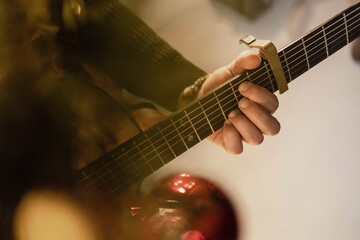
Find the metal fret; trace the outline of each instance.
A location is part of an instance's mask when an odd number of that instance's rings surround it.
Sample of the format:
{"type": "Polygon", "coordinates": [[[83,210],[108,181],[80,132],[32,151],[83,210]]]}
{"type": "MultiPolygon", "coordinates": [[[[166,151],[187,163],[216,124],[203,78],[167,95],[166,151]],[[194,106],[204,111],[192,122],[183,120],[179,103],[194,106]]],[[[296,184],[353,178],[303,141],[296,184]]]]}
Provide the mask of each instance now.
{"type": "Polygon", "coordinates": [[[128,188],[134,184],[134,182],[131,176],[133,174],[132,171],[128,171],[128,168],[132,166],[128,163],[129,159],[126,155],[126,151],[123,147],[119,147],[114,150],[114,151],[118,157],[114,158],[106,163],[109,164],[115,164],[112,169],[112,172],[116,174],[112,174],[109,176],[115,179],[116,185],[112,188],[114,188],[114,191],[124,190],[128,188]]]}
{"type": "Polygon", "coordinates": [[[327,39],[324,28],[324,26],[320,27],[322,28],[323,35],[324,37],[326,50],[327,56],[328,58],[330,56],[329,53],[327,39]]]}
{"type": "Polygon", "coordinates": [[[283,64],[285,64],[286,70],[284,68],[284,72],[287,78],[287,81],[290,82],[292,81],[291,74],[290,75],[290,70],[287,58],[286,59],[285,49],[283,50],[279,53],[280,61],[283,57],[284,61],[283,64]]]}
{"type": "Polygon", "coordinates": [[[309,59],[305,44],[304,39],[305,38],[300,39],[302,40],[302,44],[304,49],[306,61],[308,68],[309,70],[310,68],[309,59]]]}
{"type": "Polygon", "coordinates": [[[239,102],[240,98],[237,97],[235,89],[234,90],[235,86],[234,87],[233,82],[230,82],[230,87],[233,93],[234,97],[237,102],[239,102]]]}
{"type": "Polygon", "coordinates": [[[185,141],[179,131],[179,130],[173,121],[173,119],[171,119],[171,121],[176,130],[176,131],[180,137],[182,141],[183,142],[185,147],[186,147],[187,151],[189,149],[185,141]]]}
{"type": "Polygon", "coordinates": [[[187,109],[186,111],[187,115],[193,126],[196,131],[197,135],[200,140],[202,140],[207,137],[214,132],[210,122],[205,113],[199,101],[198,104],[194,104],[188,108],[187,109]]]}
{"type": "Polygon", "coordinates": [[[349,39],[350,42],[354,40],[358,37],[360,37],[360,31],[359,27],[360,23],[360,8],[358,3],[356,7],[354,4],[354,6],[345,11],[346,15],[348,29],[348,33],[349,39]]]}
{"type": "MultiPolygon", "coordinates": [[[[118,167],[118,165],[116,161],[111,161],[111,160],[106,164],[105,165],[103,169],[105,170],[101,173],[101,179],[103,179],[103,181],[102,185],[104,185],[104,188],[111,191],[117,184],[118,179],[117,178],[117,173],[116,173],[113,171],[112,170],[118,167]]],[[[98,173],[99,175],[99,172],[98,173]]]]}
{"type": "Polygon", "coordinates": [[[162,160],[165,164],[172,160],[177,156],[173,154],[171,147],[170,149],[167,144],[167,140],[163,137],[162,132],[161,134],[162,128],[158,125],[156,125],[148,130],[146,133],[147,134],[149,139],[152,143],[158,154],[162,160]]]}
{"type": "Polygon", "coordinates": [[[139,134],[133,141],[133,143],[136,147],[137,151],[139,152],[141,157],[136,161],[136,164],[138,164],[138,167],[143,174],[141,174],[144,178],[146,177],[161,167],[165,165],[165,164],[158,153],[154,147],[152,142],[148,138],[145,134],[139,134]],[[145,168],[146,164],[147,165],[151,168],[145,168]]]}
{"type": "MultiPolygon", "coordinates": [[[[139,169],[137,167],[134,163],[135,162],[131,161],[130,160],[133,158],[129,153],[129,152],[124,149],[123,148],[126,158],[127,156],[128,161],[127,161],[128,163],[130,161],[130,166],[129,163],[125,168],[133,166],[133,171],[136,171],[133,174],[133,178],[130,179],[133,181],[134,185],[135,184],[141,180],[142,178],[140,172],[139,174],[139,169]]],[[[134,149],[129,150],[132,151],[134,151],[134,149]]],[[[129,170],[132,168],[128,169],[129,170]]],[[[131,172],[132,172],[132,171],[128,171],[131,172]]]]}
{"type": "Polygon", "coordinates": [[[127,156],[126,157],[126,152],[123,147],[118,147],[112,152],[118,156],[112,161],[111,162],[116,164],[117,166],[113,167],[112,173],[113,172],[115,172],[116,179],[115,179],[118,184],[115,187],[115,191],[124,190],[128,188],[134,184],[134,183],[131,177],[132,172],[131,171],[127,171],[128,166],[129,166],[128,162],[129,160],[127,156]],[[125,167],[122,165],[126,165],[125,167]]]}
{"type": "Polygon", "coordinates": [[[203,112],[207,122],[209,125],[211,129],[211,132],[214,133],[215,132],[209,120],[207,115],[206,115],[201,103],[199,101],[198,104],[201,108],[202,112],[203,112]]]}
{"type": "Polygon", "coordinates": [[[192,125],[192,123],[188,120],[190,120],[187,115],[186,112],[182,111],[181,113],[176,114],[173,118],[179,125],[178,129],[180,134],[184,140],[185,143],[188,148],[192,147],[193,146],[199,142],[200,140],[197,136],[196,130],[195,129],[192,125]]]}
{"type": "Polygon", "coordinates": [[[263,69],[265,66],[265,61],[262,61],[260,67],[260,69],[251,70],[246,72],[246,77],[249,81],[250,82],[257,84],[261,86],[264,86],[261,83],[264,77],[263,74],[264,74],[263,69]]]}
{"type": "Polygon", "coordinates": [[[303,73],[307,71],[308,69],[306,66],[306,61],[304,58],[305,55],[301,40],[299,40],[293,44],[291,49],[287,52],[287,57],[289,61],[290,74],[293,80],[299,76],[303,73]]]}
{"type": "Polygon", "coordinates": [[[89,176],[93,179],[93,183],[98,186],[105,186],[107,179],[112,177],[111,173],[107,173],[106,169],[103,167],[96,171],[91,175],[89,176]],[[110,175],[110,177],[104,178],[106,175],[110,175]]]}
{"type": "Polygon", "coordinates": [[[266,63],[265,65],[266,71],[268,75],[268,77],[270,81],[271,86],[272,90],[271,88],[272,92],[275,92],[275,88],[274,87],[271,79],[270,70],[267,65],[266,63]]]}
{"type": "Polygon", "coordinates": [[[216,100],[213,96],[213,94],[207,96],[201,100],[200,101],[206,114],[211,124],[213,130],[218,130],[222,125],[221,121],[224,121],[223,114],[219,107],[218,106],[217,108],[218,104],[216,100]]]}
{"type": "MultiPolygon", "coordinates": [[[[139,182],[141,178],[156,170],[195,145],[202,139],[221,128],[226,118],[226,111],[230,111],[237,103],[242,95],[233,88],[246,78],[250,81],[275,91],[277,86],[272,83],[272,76],[264,60],[257,69],[248,71],[229,83],[222,86],[190,106],[186,110],[180,111],[161,123],[148,130],[144,134],[127,141],[110,152],[82,169],[76,177],[80,186],[86,191],[95,186],[113,191],[122,191],[139,182]],[[271,86],[265,83],[266,73],[269,77],[271,86]]],[[[292,81],[306,71],[352,41],[360,35],[359,24],[360,2],[358,2],[300,39],[292,43],[287,47],[279,52],[279,56],[283,67],[288,73],[288,81],[292,81]]]]}
{"type": "Polygon", "coordinates": [[[344,11],[343,16],[343,17],[345,28],[346,33],[347,45],[349,42],[349,36],[347,22],[346,18],[346,14],[344,11]]]}
{"type": "Polygon", "coordinates": [[[90,190],[94,185],[93,181],[91,180],[89,176],[85,171],[81,170],[80,169],[80,174],[82,175],[78,175],[78,182],[81,187],[81,189],[87,190],[86,189],[90,190]]]}
{"type": "Polygon", "coordinates": [[[150,143],[151,148],[152,146],[153,151],[151,151],[146,155],[150,155],[150,154],[155,152],[155,157],[154,155],[151,159],[150,157],[150,160],[155,158],[158,157],[158,158],[164,166],[165,164],[165,163],[159,154],[157,150],[154,146],[153,144],[148,137],[147,134],[143,134],[143,135],[148,143],[150,143]]]}
{"type": "Polygon", "coordinates": [[[249,82],[253,82],[252,81],[250,77],[249,71],[244,72],[246,73],[246,77],[247,77],[249,82]]]}
{"type": "Polygon", "coordinates": [[[324,26],[326,35],[328,42],[329,54],[331,55],[346,45],[347,45],[346,33],[345,29],[345,25],[343,21],[343,17],[342,15],[338,15],[330,21],[325,24],[324,26]]]}
{"type": "Polygon", "coordinates": [[[216,92],[213,93],[218,104],[223,115],[224,119],[228,118],[227,117],[223,110],[223,109],[216,94],[216,92]]]}
{"type": "Polygon", "coordinates": [[[168,141],[165,137],[161,129],[158,127],[158,129],[166,143],[168,147],[172,153],[175,158],[177,156],[171,147],[168,141]]]}
{"type": "Polygon", "coordinates": [[[140,174],[145,178],[146,177],[155,171],[151,165],[148,161],[144,154],[140,149],[137,143],[133,141],[134,145],[139,153],[141,155],[140,160],[142,159],[144,160],[141,165],[141,162],[138,167],[139,171],[141,170],[140,174]],[[149,167],[146,167],[147,166],[149,167]]]}
{"type": "Polygon", "coordinates": [[[164,137],[168,143],[172,151],[175,155],[176,156],[178,156],[184,152],[188,149],[182,137],[177,128],[174,124],[172,120],[173,119],[168,119],[164,121],[160,124],[164,124],[161,126],[167,126],[162,128],[162,133],[164,137]]]}
{"type": "Polygon", "coordinates": [[[229,113],[236,108],[237,108],[238,102],[237,103],[236,98],[233,97],[233,91],[232,91],[229,83],[228,83],[222,88],[223,90],[217,96],[219,100],[219,103],[222,109],[223,109],[223,113],[225,114],[226,118],[223,119],[226,119],[229,113]]]}
{"type": "Polygon", "coordinates": [[[197,131],[197,130],[194,126],[190,118],[189,117],[189,116],[186,110],[184,112],[189,122],[197,137],[200,142],[201,139],[198,134],[197,131]]]}

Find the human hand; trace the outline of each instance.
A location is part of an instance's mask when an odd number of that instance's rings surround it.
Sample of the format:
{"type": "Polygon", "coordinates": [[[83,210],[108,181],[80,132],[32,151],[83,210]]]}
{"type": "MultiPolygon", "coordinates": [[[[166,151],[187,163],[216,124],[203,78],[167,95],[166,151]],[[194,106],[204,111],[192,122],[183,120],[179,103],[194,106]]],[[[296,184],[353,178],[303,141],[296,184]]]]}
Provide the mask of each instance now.
{"type": "MultiPolygon", "coordinates": [[[[280,130],[280,125],[276,118],[272,116],[279,104],[276,96],[264,88],[249,82],[244,82],[239,85],[239,90],[243,97],[238,104],[239,109],[235,109],[229,114],[228,118],[225,122],[223,127],[208,137],[209,140],[222,147],[227,151],[236,154],[240,154],[243,150],[243,142],[253,145],[261,144],[265,135],[271,136],[277,134],[280,130]]],[[[256,54],[249,51],[245,51],[238,56],[232,63],[213,72],[204,83],[198,93],[198,99],[216,87],[247,70],[257,68],[261,62],[261,58],[256,54]]]]}

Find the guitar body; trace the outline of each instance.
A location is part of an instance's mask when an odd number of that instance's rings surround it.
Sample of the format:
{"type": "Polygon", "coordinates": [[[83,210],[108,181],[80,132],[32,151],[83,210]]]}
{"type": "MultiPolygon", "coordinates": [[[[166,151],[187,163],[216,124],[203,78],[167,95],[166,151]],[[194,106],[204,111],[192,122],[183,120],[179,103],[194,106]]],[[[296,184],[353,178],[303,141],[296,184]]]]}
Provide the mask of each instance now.
{"type": "Polygon", "coordinates": [[[190,239],[225,239],[239,239],[238,221],[232,203],[220,188],[207,180],[186,174],[177,174],[164,179],[157,184],[148,195],[142,197],[131,203],[137,203],[137,205],[128,206],[129,212],[129,220],[131,228],[127,225],[128,230],[126,234],[130,236],[129,239],[141,239],[142,236],[148,239],[159,239],[163,240],[172,239],[181,239],[185,240],[190,239]]]}
{"type": "MultiPolygon", "coordinates": [[[[102,192],[117,195],[137,186],[142,180],[162,167],[222,127],[226,117],[235,108],[242,97],[238,90],[239,84],[244,81],[249,81],[259,85],[275,93],[278,89],[275,78],[268,61],[264,60],[258,68],[246,72],[224,84],[207,95],[172,114],[153,126],[124,142],[98,159],[79,171],[76,177],[80,188],[86,193],[97,187],[102,192]]],[[[229,200],[221,194],[219,188],[213,188],[207,181],[190,176],[177,175],[165,180],[148,195],[140,200],[126,202],[122,197],[121,205],[125,206],[123,217],[120,222],[124,230],[125,235],[130,239],[205,239],[228,239],[235,239],[239,237],[238,224],[229,200]],[[195,182],[197,187],[189,191],[174,184],[190,183],[195,182]],[[225,226],[231,226],[228,230],[225,226]],[[130,209],[130,214],[126,213],[130,209]]],[[[331,19],[278,52],[279,58],[287,83],[289,83],[327,58],[360,36],[360,2],[357,2],[331,19]]]]}
{"type": "MultiPolygon", "coordinates": [[[[15,233],[17,239],[128,239],[236,239],[240,237],[239,221],[229,200],[219,188],[206,180],[185,174],[179,174],[163,180],[146,196],[139,196],[136,188],[141,181],[222,127],[228,113],[237,107],[237,103],[242,97],[237,90],[240,83],[244,81],[251,81],[273,92],[279,90],[268,62],[264,61],[259,68],[249,71],[217,88],[206,96],[165,118],[153,109],[138,109],[132,113],[138,121],[135,126],[130,118],[122,119],[126,111],[117,113],[110,120],[111,126],[101,129],[91,126],[82,128],[80,134],[85,143],[89,139],[93,139],[79,154],[78,159],[86,159],[99,158],[93,162],[78,162],[77,167],[81,168],[76,175],[81,194],[48,190],[35,190],[27,194],[19,205],[14,219],[15,233]],[[93,136],[104,137],[110,131],[110,140],[101,146],[93,136]],[[113,134],[119,137],[112,140],[113,134]],[[135,193],[131,193],[130,189],[135,189],[135,193]]],[[[280,60],[287,82],[289,83],[360,36],[360,1],[353,5],[311,32],[279,52],[280,60]]],[[[100,112],[87,111],[98,104],[97,98],[101,96],[94,95],[89,101],[80,102],[75,97],[73,106],[84,111],[78,113],[86,119],[94,119],[101,122],[114,107],[110,104],[100,112]]],[[[358,46],[353,55],[358,58],[358,46]]]]}
{"type": "Polygon", "coordinates": [[[25,196],[19,205],[14,220],[14,230],[16,239],[38,240],[47,239],[72,239],[76,240],[89,239],[125,239],[170,240],[174,239],[191,240],[198,240],[202,239],[213,240],[219,239],[226,240],[232,240],[239,239],[238,221],[234,210],[230,201],[219,188],[209,181],[186,174],[178,174],[165,179],[155,186],[147,196],[138,196],[138,194],[129,194],[119,195],[115,198],[96,192],[81,194],[75,194],[47,189],[32,191],[25,196]]]}
{"type": "MultiPolygon", "coordinates": [[[[96,221],[96,226],[100,232],[107,232],[114,236],[121,236],[121,239],[136,239],[165,240],[180,239],[184,240],[209,239],[224,239],[235,240],[239,237],[238,220],[233,205],[229,199],[219,187],[205,179],[187,174],[177,174],[168,177],[150,186],[151,190],[148,194],[141,193],[141,182],[137,185],[132,187],[125,193],[116,194],[115,198],[106,190],[100,193],[96,188],[84,193],[86,199],[93,199],[87,202],[90,212],[95,212],[103,221],[96,221]],[[104,224],[104,221],[116,223],[116,227],[113,226],[109,228],[109,224],[104,224]]],[[[130,113],[123,114],[129,116],[123,118],[121,125],[126,126],[121,133],[129,139],[134,136],[151,127],[165,118],[163,114],[155,108],[136,108],[130,113]]]]}

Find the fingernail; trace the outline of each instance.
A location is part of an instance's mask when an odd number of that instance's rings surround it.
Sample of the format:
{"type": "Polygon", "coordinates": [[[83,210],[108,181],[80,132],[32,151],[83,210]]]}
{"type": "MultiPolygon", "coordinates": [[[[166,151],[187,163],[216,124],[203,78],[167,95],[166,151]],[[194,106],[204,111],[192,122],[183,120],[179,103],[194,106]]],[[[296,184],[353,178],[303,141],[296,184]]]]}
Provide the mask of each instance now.
{"type": "Polygon", "coordinates": [[[231,111],[228,116],[228,118],[233,118],[239,114],[240,114],[240,110],[236,109],[232,111],[231,111]]]}
{"type": "Polygon", "coordinates": [[[244,109],[245,108],[247,108],[250,104],[250,103],[249,99],[248,99],[244,97],[239,101],[239,106],[244,109]]]}
{"type": "Polygon", "coordinates": [[[244,82],[239,85],[239,89],[242,93],[243,92],[249,89],[250,85],[250,83],[248,82],[244,82]]]}
{"type": "Polygon", "coordinates": [[[233,124],[228,120],[225,120],[224,124],[229,125],[233,124]]]}

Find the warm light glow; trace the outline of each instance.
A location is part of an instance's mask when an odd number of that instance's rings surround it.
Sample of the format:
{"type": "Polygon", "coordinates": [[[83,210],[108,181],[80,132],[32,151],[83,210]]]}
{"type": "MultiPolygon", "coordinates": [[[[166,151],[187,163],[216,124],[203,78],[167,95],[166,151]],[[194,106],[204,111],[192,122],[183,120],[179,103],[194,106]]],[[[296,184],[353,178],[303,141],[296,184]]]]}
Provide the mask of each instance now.
{"type": "Polygon", "coordinates": [[[192,189],[196,184],[193,180],[189,174],[181,174],[176,177],[171,180],[173,181],[169,181],[169,187],[175,191],[176,191],[183,194],[192,189]]]}
{"type": "Polygon", "coordinates": [[[76,14],[79,15],[81,14],[82,10],[81,6],[80,5],[77,1],[72,1],[71,4],[71,6],[76,14]]]}
{"type": "Polygon", "coordinates": [[[184,193],[187,191],[183,188],[181,187],[177,189],[179,191],[177,192],[184,193]]]}

